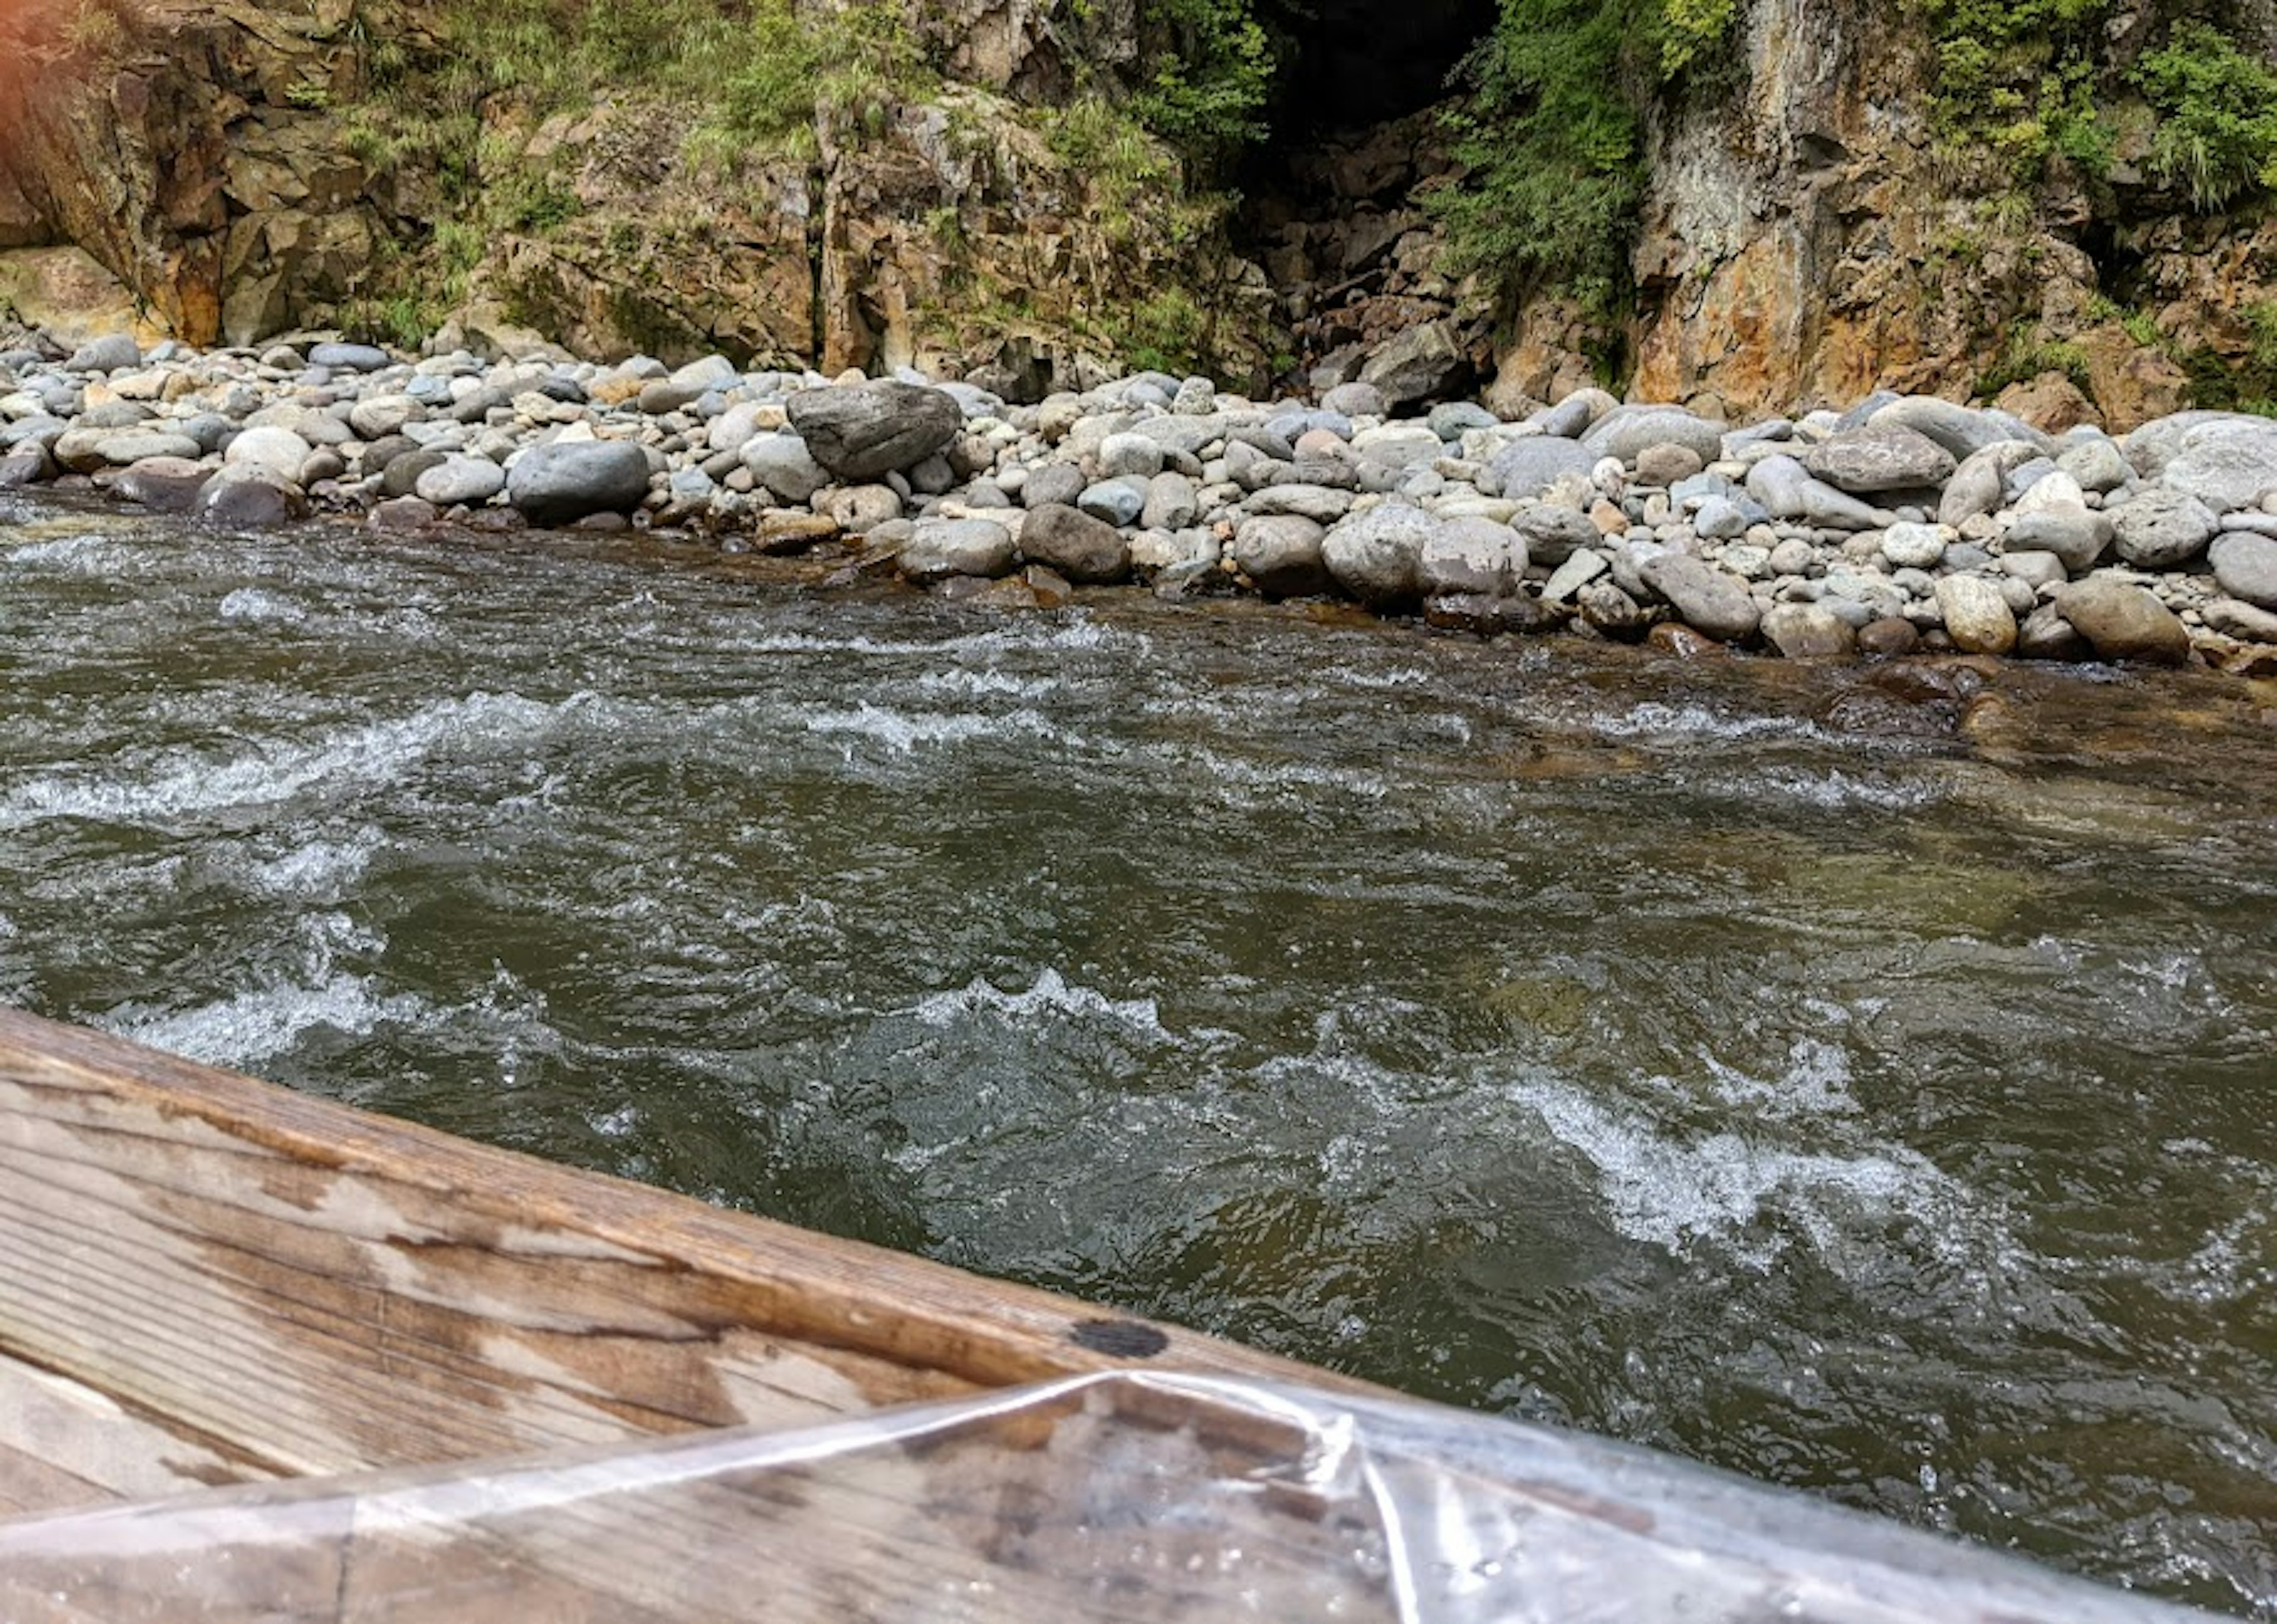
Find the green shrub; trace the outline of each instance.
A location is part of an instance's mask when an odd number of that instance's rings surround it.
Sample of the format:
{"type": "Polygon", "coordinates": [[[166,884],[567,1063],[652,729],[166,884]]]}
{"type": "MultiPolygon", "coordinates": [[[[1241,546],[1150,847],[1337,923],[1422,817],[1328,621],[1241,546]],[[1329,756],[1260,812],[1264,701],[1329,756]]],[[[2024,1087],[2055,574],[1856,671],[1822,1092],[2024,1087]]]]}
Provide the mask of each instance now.
{"type": "Polygon", "coordinates": [[[2177,26],[2166,46],[2142,57],[2134,77],[2159,115],[2151,157],[2151,170],[2163,184],[2187,188],[2195,208],[2214,210],[2249,193],[2277,188],[2277,71],[2240,50],[2226,34],[2204,22],[2189,21],[2177,26]]]}
{"type": "Polygon", "coordinates": [[[1268,133],[1262,117],[1279,68],[1278,52],[1249,0],[1153,0],[1148,20],[1167,32],[1170,46],[1153,63],[1149,83],[1135,100],[1134,110],[1143,124],[1205,164],[1217,164],[1268,133]]]}

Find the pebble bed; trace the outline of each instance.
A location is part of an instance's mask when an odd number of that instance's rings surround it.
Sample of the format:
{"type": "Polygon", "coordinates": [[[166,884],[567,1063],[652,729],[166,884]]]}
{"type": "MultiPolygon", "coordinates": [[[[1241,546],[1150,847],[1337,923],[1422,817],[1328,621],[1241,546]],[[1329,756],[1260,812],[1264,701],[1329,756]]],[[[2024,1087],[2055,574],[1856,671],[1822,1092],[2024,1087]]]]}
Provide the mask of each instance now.
{"type": "Polygon", "coordinates": [[[1481,635],[1558,631],[1700,652],[1718,644],[1822,660],[1927,652],[2208,666],[2248,675],[2277,675],[2277,420],[2184,411],[2113,438],[2087,427],[2053,436],[2004,412],[1883,392],[1849,408],[1736,426],[1587,389],[1513,423],[1461,401],[1397,419],[1369,385],[1342,385],[1314,403],[1253,401],[1156,372],[1018,406],[962,383],[744,371],[716,355],[674,370],[645,357],[605,366],[552,355],[490,362],[465,352],[418,359],[335,340],[206,352],[113,336],[63,358],[27,349],[0,355],[0,490],[54,482],[227,528],[257,529],[329,513],[391,529],[636,526],[742,551],[812,555],[834,583],[895,576],[940,595],[1008,608],[1058,606],[1081,589],[1138,582],[1169,599],[1230,592],[1349,599],[1375,612],[1481,635]]]}

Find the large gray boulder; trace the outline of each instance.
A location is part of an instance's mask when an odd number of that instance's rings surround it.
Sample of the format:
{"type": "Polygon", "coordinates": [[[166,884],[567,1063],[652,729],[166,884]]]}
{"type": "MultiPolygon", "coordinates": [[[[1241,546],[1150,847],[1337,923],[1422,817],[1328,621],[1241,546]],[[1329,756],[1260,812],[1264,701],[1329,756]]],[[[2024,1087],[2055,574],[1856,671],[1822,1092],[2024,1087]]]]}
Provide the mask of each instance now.
{"type": "Polygon", "coordinates": [[[1670,604],[1687,624],[1709,636],[1728,643],[1744,640],[1757,630],[1761,612],[1743,581],[1689,554],[1666,550],[1644,561],[1638,571],[1645,585],[1670,604]]]}
{"type": "Polygon", "coordinates": [[[1249,518],[1241,523],[1233,540],[1232,556],[1237,567],[1248,576],[1261,593],[1273,599],[1324,594],[1334,585],[1321,554],[1325,530],[1321,523],[1298,515],[1280,515],[1249,518]]]}
{"type": "Polygon", "coordinates": [[[2207,553],[2219,587],[2229,596],[2261,608],[2277,610],[2277,539],[2246,531],[2223,533],[2214,540],[2207,553]]]}
{"type": "Polygon", "coordinates": [[[1719,459],[1726,425],[1698,416],[1680,408],[1663,406],[1623,406],[1601,417],[1583,434],[1580,443],[1596,458],[1611,456],[1630,463],[1647,447],[1660,445],[1683,446],[1699,454],[1704,464],[1719,459]]]}
{"type": "Polygon", "coordinates": [[[2191,652],[2189,635],[2180,620],[2145,588],[2106,576],[2097,576],[2064,588],[2054,601],[2058,612],[2088,641],[2099,659],[2167,665],[2184,664],[2191,652]]]}
{"type": "Polygon", "coordinates": [[[1451,324],[1441,319],[1405,329],[1372,355],[1361,370],[1359,383],[1377,388],[1389,410],[1438,400],[1460,390],[1470,379],[1474,370],[1469,357],[1458,341],[1451,324]]]}
{"type": "Polygon", "coordinates": [[[1538,497],[1551,485],[1571,476],[1588,477],[1599,457],[1579,440],[1544,435],[1516,438],[1494,453],[1488,461],[1488,483],[1504,497],[1521,501],[1538,497]]]}
{"type": "Polygon", "coordinates": [[[120,333],[96,338],[80,347],[65,364],[72,371],[107,373],[140,366],[142,354],[135,339],[130,335],[120,333]]]}
{"type": "MultiPolygon", "coordinates": [[[[510,502],[535,524],[560,526],[598,513],[628,513],[641,505],[649,491],[650,469],[645,452],[629,441],[559,441],[522,452],[508,472],[506,490],[510,502]]],[[[390,481],[397,470],[391,465],[390,481]]]]}
{"type": "Polygon", "coordinates": [[[1126,539],[1115,526],[1065,504],[1049,504],[1029,510],[1020,532],[1018,551],[1030,561],[1047,565],[1075,583],[1108,583],[1124,580],[1131,571],[1130,549],[1126,539]]]}
{"type": "Polygon", "coordinates": [[[2202,424],[2183,434],[2180,451],[2167,461],[2159,477],[2164,485],[2197,499],[2218,514],[2249,509],[2277,488],[2277,421],[2248,417],[2202,424]]]}
{"type": "Polygon", "coordinates": [[[1844,432],[1808,450],[1801,460],[1809,474],[1847,492],[1865,493],[1939,486],[1955,471],[1956,460],[1946,447],[1916,430],[1895,423],[1844,432]]]}
{"type": "Polygon", "coordinates": [[[832,386],[795,393],[787,402],[790,423],[816,461],[842,480],[873,480],[889,472],[909,468],[947,446],[963,427],[963,415],[955,398],[940,390],[893,379],[872,379],[858,385],[832,386]]]}
{"type": "Polygon", "coordinates": [[[1376,609],[1407,606],[1420,597],[1419,565],[1424,547],[1440,528],[1440,522],[1421,509],[1399,502],[1389,502],[1364,513],[1346,517],[1329,531],[1322,543],[1322,560],[1336,583],[1359,601],[1376,609]]]}
{"type": "Polygon", "coordinates": [[[2197,498],[2165,484],[2144,487],[2127,500],[2106,509],[2118,553],[2126,561],[2144,568],[2165,569],[2184,564],[2203,553],[2219,528],[2218,515],[2197,498]]]}
{"type": "Polygon", "coordinates": [[[1957,459],[1965,459],[1991,446],[2009,440],[2026,440],[2045,454],[2052,451],[2054,442],[2006,415],[1976,410],[1930,396],[1903,397],[1877,408],[1869,419],[1869,426],[1911,429],[1936,442],[1957,459]]]}
{"type": "Polygon", "coordinates": [[[2148,421],[2128,433],[2121,443],[2123,453],[2135,471],[2144,479],[2159,478],[2167,462],[2182,451],[2185,438],[2195,430],[2211,424],[2253,422],[2243,414],[2205,409],[2189,409],[2148,421]]]}

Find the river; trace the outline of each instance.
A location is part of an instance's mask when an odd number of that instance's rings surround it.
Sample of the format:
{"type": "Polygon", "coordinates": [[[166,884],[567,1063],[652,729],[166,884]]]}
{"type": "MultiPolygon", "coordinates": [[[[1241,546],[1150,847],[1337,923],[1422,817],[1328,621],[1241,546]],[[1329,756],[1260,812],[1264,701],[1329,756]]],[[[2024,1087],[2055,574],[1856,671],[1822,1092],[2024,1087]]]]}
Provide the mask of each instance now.
{"type": "Polygon", "coordinates": [[[1440,1399],[1612,1433],[2194,1603],[2277,1620],[2277,694],[2212,676],[1694,661],[1561,642],[1482,645],[1290,608],[1161,606],[1134,593],[1074,614],[1006,619],[895,593],[816,593],[776,566],[604,540],[434,543],[327,527],[246,540],[106,515],[0,508],[0,999],[465,1134],[1223,1333],[1440,1399]]]}

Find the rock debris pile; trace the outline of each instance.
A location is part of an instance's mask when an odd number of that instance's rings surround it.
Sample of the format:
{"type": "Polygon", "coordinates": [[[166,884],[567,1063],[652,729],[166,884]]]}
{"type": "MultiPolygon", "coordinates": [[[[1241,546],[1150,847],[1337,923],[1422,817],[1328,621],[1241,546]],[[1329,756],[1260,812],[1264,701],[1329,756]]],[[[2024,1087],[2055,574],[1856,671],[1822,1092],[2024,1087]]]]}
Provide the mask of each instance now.
{"type": "Polygon", "coordinates": [[[1735,426],[1585,388],[1518,423],[1463,402],[1400,419],[1374,385],[1340,385],[1314,404],[1253,401],[1221,393],[1207,380],[1146,373],[1023,408],[965,384],[742,372],[717,356],[674,370],[647,360],[605,367],[555,357],[490,364],[465,353],[412,361],[353,343],[202,353],[103,339],[60,362],[26,350],[0,356],[0,488],[72,479],[133,502],[228,527],[274,525],[316,511],[362,515],[377,527],[643,526],[751,550],[836,559],[835,581],[894,575],[941,595],[1007,607],[1055,606],[1078,588],[1140,582],[1169,599],[1244,591],[1277,599],[1325,596],[1479,635],[1555,631],[1698,647],[1703,639],[1811,659],[1936,650],[2064,660],[2197,661],[2250,675],[2277,674],[2277,422],[2228,413],[2178,412],[2114,438],[2085,428],[2052,437],[2006,413],[1882,393],[1848,409],[1735,426]]]}

